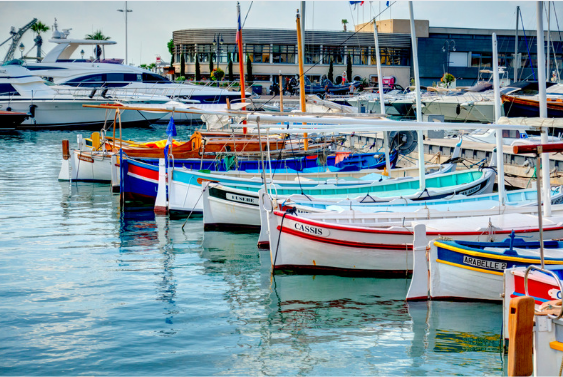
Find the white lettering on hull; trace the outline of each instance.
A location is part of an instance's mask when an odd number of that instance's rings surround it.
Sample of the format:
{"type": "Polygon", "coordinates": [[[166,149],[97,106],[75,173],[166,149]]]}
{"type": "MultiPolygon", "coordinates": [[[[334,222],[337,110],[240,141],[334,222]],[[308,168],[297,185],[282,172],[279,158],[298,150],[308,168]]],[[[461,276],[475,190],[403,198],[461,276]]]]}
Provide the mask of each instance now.
{"type": "Polygon", "coordinates": [[[479,259],[467,256],[464,256],[463,261],[463,263],[476,267],[486,269],[503,271],[507,267],[507,263],[490,261],[486,260],[479,259]]]}

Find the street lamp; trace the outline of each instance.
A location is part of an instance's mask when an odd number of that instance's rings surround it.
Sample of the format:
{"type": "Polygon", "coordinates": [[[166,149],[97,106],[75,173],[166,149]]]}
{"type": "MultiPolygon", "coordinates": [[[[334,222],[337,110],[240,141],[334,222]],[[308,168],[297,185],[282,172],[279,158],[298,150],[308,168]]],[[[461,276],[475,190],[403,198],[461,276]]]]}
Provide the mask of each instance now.
{"type": "Polygon", "coordinates": [[[127,8],[127,1],[125,1],[125,9],[118,9],[119,12],[121,12],[125,13],[125,63],[127,66],[128,62],[128,49],[127,24],[127,13],[132,12],[132,10],[128,9],[127,8]]]}
{"type": "Polygon", "coordinates": [[[446,68],[446,72],[449,73],[449,63],[450,63],[449,59],[450,55],[450,51],[456,51],[455,45],[455,41],[453,40],[446,40],[443,45],[442,50],[444,52],[446,52],[446,57],[447,61],[446,68]]]}
{"type": "Polygon", "coordinates": [[[25,47],[23,43],[20,43],[19,48],[21,53],[21,57],[23,60],[23,54],[25,47]]]}
{"type": "Polygon", "coordinates": [[[219,68],[219,56],[221,48],[220,47],[224,42],[221,33],[218,33],[214,35],[213,46],[216,46],[216,56],[217,68],[219,68]]]}
{"type": "Polygon", "coordinates": [[[82,48],[81,52],[80,50],[81,58],[83,61],[85,52],[82,48]]]}

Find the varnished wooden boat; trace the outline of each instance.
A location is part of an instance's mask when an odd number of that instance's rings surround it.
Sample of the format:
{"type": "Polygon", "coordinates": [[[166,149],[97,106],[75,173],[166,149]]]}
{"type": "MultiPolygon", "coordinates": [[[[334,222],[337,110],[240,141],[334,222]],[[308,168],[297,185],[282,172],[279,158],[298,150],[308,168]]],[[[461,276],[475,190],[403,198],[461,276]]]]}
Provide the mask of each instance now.
{"type": "MultiPolygon", "coordinates": [[[[277,138],[262,138],[260,141],[258,138],[225,136],[207,137],[203,137],[201,133],[197,131],[192,134],[189,141],[182,143],[177,143],[171,148],[170,153],[177,159],[201,158],[208,159],[212,159],[216,158],[215,153],[228,152],[259,152],[262,143],[262,150],[266,151],[269,147],[271,151],[283,149],[285,145],[285,141],[277,138]]],[[[135,144],[133,141],[125,141],[115,140],[108,138],[106,144],[106,149],[118,152],[121,146],[124,153],[131,157],[142,158],[164,158],[164,145],[160,145],[156,143],[135,144]]]]}

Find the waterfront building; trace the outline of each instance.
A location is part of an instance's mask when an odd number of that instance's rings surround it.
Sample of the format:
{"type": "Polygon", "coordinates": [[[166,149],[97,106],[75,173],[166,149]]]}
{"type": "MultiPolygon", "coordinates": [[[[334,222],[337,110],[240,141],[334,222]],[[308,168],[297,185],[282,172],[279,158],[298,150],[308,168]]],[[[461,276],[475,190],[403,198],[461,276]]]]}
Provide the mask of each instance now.
{"type": "MultiPolygon", "coordinates": [[[[515,30],[437,27],[430,26],[428,20],[415,20],[419,49],[419,61],[421,85],[429,86],[439,82],[445,71],[457,78],[457,86],[473,85],[479,76],[479,70],[492,68],[492,32],[497,34],[500,66],[506,67],[507,78],[513,80],[515,30]]],[[[356,31],[305,31],[305,72],[312,81],[318,81],[329,72],[329,62],[333,62],[335,82],[340,82],[348,60],[352,61],[352,76],[349,80],[366,80],[372,83],[377,83],[376,60],[373,25],[368,23],[356,25],[356,31]]],[[[181,54],[184,54],[186,79],[195,79],[196,56],[199,60],[200,72],[204,80],[210,79],[209,63],[211,58],[215,69],[218,65],[227,73],[228,60],[232,58],[234,79],[238,79],[239,72],[238,63],[239,56],[235,39],[237,29],[189,29],[174,31],[173,38],[175,46],[174,69],[176,76],[180,73],[181,54]]],[[[298,71],[296,31],[291,29],[249,29],[243,31],[243,51],[245,60],[250,59],[255,80],[262,83],[276,81],[280,71],[284,77],[294,77],[298,71]]],[[[394,76],[397,83],[404,87],[411,85],[412,69],[412,53],[409,20],[391,19],[377,22],[383,76],[394,76]]],[[[535,31],[526,30],[526,35],[520,29],[518,46],[520,66],[518,80],[534,80],[537,64],[535,31]]],[[[551,71],[563,69],[563,40],[557,31],[552,31],[551,71]]]]}

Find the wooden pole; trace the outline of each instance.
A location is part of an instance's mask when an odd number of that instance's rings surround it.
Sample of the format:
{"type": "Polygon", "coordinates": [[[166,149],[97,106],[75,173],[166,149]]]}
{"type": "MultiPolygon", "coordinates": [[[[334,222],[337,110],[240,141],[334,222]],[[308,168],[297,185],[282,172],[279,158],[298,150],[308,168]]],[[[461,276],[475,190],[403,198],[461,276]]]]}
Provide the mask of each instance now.
{"type": "Polygon", "coordinates": [[[508,376],[531,376],[533,373],[533,326],[535,303],[534,299],[529,296],[523,296],[511,299],[509,309],[509,338],[508,361],[508,376]]]}
{"type": "MultiPolygon", "coordinates": [[[[302,58],[304,54],[301,53],[303,48],[301,36],[300,19],[299,10],[297,10],[296,21],[297,32],[298,48],[299,71],[300,93],[300,103],[302,112],[306,112],[305,87],[304,73],[303,60],[302,58]]],[[[304,132],[304,150],[307,151],[308,149],[308,134],[304,132]]]]}

